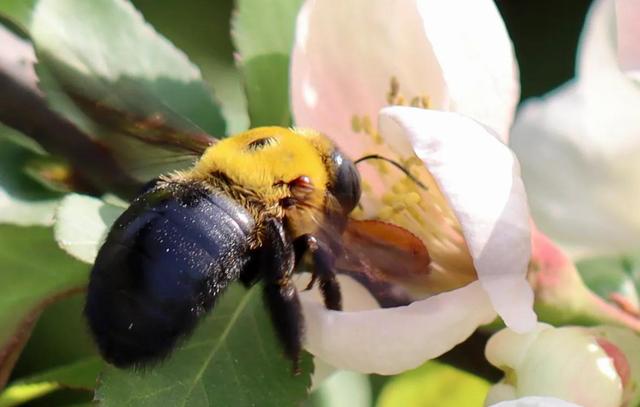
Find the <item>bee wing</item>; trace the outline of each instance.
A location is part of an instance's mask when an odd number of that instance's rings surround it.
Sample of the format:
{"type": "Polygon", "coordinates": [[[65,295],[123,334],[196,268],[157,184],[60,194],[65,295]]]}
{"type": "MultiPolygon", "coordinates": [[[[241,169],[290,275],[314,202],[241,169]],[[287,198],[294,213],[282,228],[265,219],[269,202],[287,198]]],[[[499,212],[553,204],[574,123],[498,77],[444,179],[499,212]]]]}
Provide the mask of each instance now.
{"type": "Polygon", "coordinates": [[[350,276],[365,286],[376,299],[382,307],[391,307],[409,304],[413,299],[407,287],[417,284],[424,284],[430,272],[430,256],[428,250],[420,239],[409,231],[397,225],[377,220],[359,220],[349,219],[344,231],[340,234],[325,225],[322,235],[324,239],[331,239],[331,244],[334,248],[339,247],[335,265],[336,272],[350,276]]]}
{"type": "Polygon", "coordinates": [[[408,230],[393,224],[377,220],[356,220],[350,219],[342,236],[344,253],[339,259],[346,264],[353,264],[353,260],[357,259],[357,262],[369,272],[381,279],[402,284],[409,285],[426,277],[429,272],[430,256],[428,250],[420,239],[408,230]]]}
{"type": "Polygon", "coordinates": [[[142,116],[120,110],[105,103],[85,97],[77,93],[69,92],[69,94],[78,107],[94,121],[101,124],[111,131],[128,136],[146,143],[163,147],[185,155],[199,156],[217,140],[210,136],[195,124],[169,111],[160,111],[142,116]]]}

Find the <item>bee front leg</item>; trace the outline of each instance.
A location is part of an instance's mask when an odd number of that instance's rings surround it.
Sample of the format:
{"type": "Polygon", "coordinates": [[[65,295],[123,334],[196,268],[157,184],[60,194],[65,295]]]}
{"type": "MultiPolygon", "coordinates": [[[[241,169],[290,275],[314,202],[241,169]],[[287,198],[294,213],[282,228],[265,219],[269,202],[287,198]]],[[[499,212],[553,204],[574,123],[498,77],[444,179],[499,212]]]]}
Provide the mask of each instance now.
{"type": "Polygon", "coordinates": [[[264,244],[261,251],[260,264],[264,280],[264,297],[271,314],[271,318],[279,338],[284,347],[286,355],[294,362],[294,372],[299,373],[298,365],[304,331],[304,323],[301,306],[296,289],[291,278],[293,273],[295,261],[295,255],[292,243],[286,235],[282,223],[274,219],[269,219],[266,225],[264,244]]]}
{"type": "Polygon", "coordinates": [[[296,247],[305,247],[312,255],[314,265],[314,269],[311,280],[306,289],[312,288],[315,282],[319,281],[320,290],[322,292],[326,308],[333,310],[342,310],[342,297],[340,287],[334,269],[336,257],[333,250],[327,245],[312,235],[304,235],[295,240],[296,247]]]}

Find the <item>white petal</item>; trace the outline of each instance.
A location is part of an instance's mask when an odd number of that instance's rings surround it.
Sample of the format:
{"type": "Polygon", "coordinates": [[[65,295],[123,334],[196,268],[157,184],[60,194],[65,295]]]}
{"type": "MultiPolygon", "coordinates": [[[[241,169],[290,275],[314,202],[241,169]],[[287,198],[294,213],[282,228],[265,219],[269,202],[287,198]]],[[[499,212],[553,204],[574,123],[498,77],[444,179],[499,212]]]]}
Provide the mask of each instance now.
{"type": "MultiPolygon", "coordinates": [[[[543,98],[526,101],[520,111],[512,132],[511,145],[521,162],[524,181],[527,187],[533,218],[542,231],[574,254],[597,251],[602,252],[630,249],[640,245],[640,212],[628,209],[640,206],[640,121],[636,116],[632,122],[624,123],[613,120],[613,110],[618,104],[615,99],[607,101],[613,106],[593,112],[586,101],[585,88],[578,83],[573,82],[543,98]],[[596,115],[609,115],[608,129],[590,126],[596,115]]],[[[622,111],[627,107],[619,106],[622,111]]],[[[640,102],[635,108],[640,109],[640,102]]]]}
{"type": "Polygon", "coordinates": [[[306,330],[306,349],[316,356],[337,367],[364,373],[393,374],[417,367],[425,361],[439,356],[467,338],[480,325],[490,322],[496,315],[486,294],[477,281],[470,285],[401,307],[360,311],[348,311],[340,312],[328,310],[308,292],[301,292],[301,299],[304,311],[306,330]]]}
{"type": "MultiPolygon", "coordinates": [[[[627,250],[640,245],[640,212],[629,209],[640,205],[640,121],[637,116],[640,109],[640,85],[620,68],[616,46],[616,11],[613,0],[599,0],[594,2],[587,18],[580,45],[578,79],[539,100],[528,101],[521,109],[512,132],[512,145],[522,162],[525,181],[530,194],[533,215],[542,230],[574,254],[627,250]]],[[[626,10],[632,14],[638,11],[626,10]]]]}
{"type": "Polygon", "coordinates": [[[351,157],[358,157],[366,151],[367,145],[355,139],[351,126],[352,115],[367,116],[373,120],[380,109],[388,104],[386,99],[392,77],[398,78],[401,92],[408,102],[414,97],[427,95],[433,109],[458,109],[497,129],[504,138],[511,123],[514,107],[519,93],[511,45],[499,15],[491,0],[408,0],[392,2],[385,0],[356,0],[333,2],[307,0],[303,6],[297,20],[296,40],[292,54],[291,77],[292,106],[296,124],[316,129],[332,136],[351,157]],[[451,87],[453,99],[449,99],[447,86],[451,87]]]}
{"type": "Polygon", "coordinates": [[[620,67],[625,71],[640,71],[640,41],[637,40],[640,38],[640,24],[637,23],[640,21],[640,3],[636,0],[615,0],[616,14],[617,39],[618,57],[620,67]]]}
{"type": "Polygon", "coordinates": [[[550,397],[525,397],[515,400],[504,401],[490,406],[494,407],[583,407],[583,406],[556,398],[550,397]]]}
{"type": "Polygon", "coordinates": [[[453,113],[402,107],[390,107],[382,110],[379,119],[379,131],[387,143],[400,152],[413,151],[424,162],[460,223],[480,281],[490,297],[493,305],[508,326],[516,331],[523,332],[535,326],[536,316],[532,309],[533,293],[526,279],[527,268],[530,256],[530,240],[529,217],[526,196],[519,172],[519,164],[510,150],[495,137],[493,132],[472,119],[453,113]]]}
{"type": "Polygon", "coordinates": [[[391,78],[395,76],[399,80],[401,92],[409,98],[424,94],[428,95],[436,108],[445,108],[449,105],[441,71],[431,46],[425,35],[422,20],[417,10],[416,0],[406,0],[392,4],[385,0],[354,0],[335,2],[307,0],[298,15],[296,37],[292,55],[291,78],[292,105],[296,124],[321,131],[336,139],[350,156],[361,156],[367,146],[349,145],[348,140],[353,134],[351,126],[353,114],[366,115],[374,121],[380,108],[387,104],[386,96],[389,91],[391,78]]]}
{"type": "Polygon", "coordinates": [[[442,70],[450,99],[450,110],[466,115],[494,129],[500,136],[503,141],[507,141],[516,106],[519,99],[519,84],[518,71],[512,45],[503,22],[493,0],[424,0],[418,2],[418,9],[424,21],[424,28],[442,70]]]}
{"type": "Polygon", "coordinates": [[[586,19],[579,49],[579,63],[578,70],[579,76],[584,76],[596,80],[603,74],[618,76],[618,80],[626,80],[625,75],[631,73],[637,73],[640,69],[640,46],[637,39],[640,34],[640,27],[637,22],[640,17],[640,4],[635,0],[598,0],[593,3],[586,19]]]}
{"type": "MultiPolygon", "coordinates": [[[[584,97],[583,106],[583,116],[579,118],[584,124],[587,131],[583,136],[586,142],[598,145],[605,154],[623,153],[632,144],[636,149],[639,143],[640,121],[637,113],[640,106],[640,78],[631,72],[621,70],[616,42],[616,12],[613,0],[599,0],[594,3],[589,13],[581,39],[578,58],[578,79],[581,93],[584,97]]],[[[636,37],[633,42],[638,43],[636,37]]],[[[638,8],[637,3],[633,8],[638,8]]]]}
{"type": "Polygon", "coordinates": [[[612,0],[599,0],[594,3],[589,13],[580,42],[578,65],[578,85],[583,99],[579,117],[575,118],[584,123],[586,133],[581,136],[585,143],[589,143],[602,149],[602,153],[611,155],[624,153],[631,146],[638,148],[640,125],[638,118],[638,109],[640,109],[640,84],[637,77],[621,70],[617,55],[616,40],[616,11],[612,0]]]}
{"type": "Polygon", "coordinates": [[[490,406],[500,402],[505,401],[517,399],[516,389],[513,385],[507,384],[502,381],[492,386],[489,390],[485,399],[484,406],[490,406]]]}

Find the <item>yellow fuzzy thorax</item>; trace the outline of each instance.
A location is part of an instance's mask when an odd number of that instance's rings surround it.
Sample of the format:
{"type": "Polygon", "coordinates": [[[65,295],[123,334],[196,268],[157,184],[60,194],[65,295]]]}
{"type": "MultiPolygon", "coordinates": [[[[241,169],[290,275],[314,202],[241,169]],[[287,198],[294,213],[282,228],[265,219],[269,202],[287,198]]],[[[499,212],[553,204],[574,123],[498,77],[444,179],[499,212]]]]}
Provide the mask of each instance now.
{"type": "MultiPolygon", "coordinates": [[[[276,205],[283,198],[289,196],[290,192],[286,183],[302,176],[309,177],[315,189],[309,204],[318,208],[322,207],[330,176],[323,159],[328,153],[332,143],[319,133],[309,130],[292,129],[277,127],[262,127],[249,130],[221,140],[207,149],[191,172],[192,176],[203,179],[216,173],[223,173],[237,185],[258,196],[265,206],[276,205]],[[261,140],[259,146],[254,145],[257,140],[261,140]]],[[[286,216],[292,220],[304,214],[291,211],[286,216]]]]}

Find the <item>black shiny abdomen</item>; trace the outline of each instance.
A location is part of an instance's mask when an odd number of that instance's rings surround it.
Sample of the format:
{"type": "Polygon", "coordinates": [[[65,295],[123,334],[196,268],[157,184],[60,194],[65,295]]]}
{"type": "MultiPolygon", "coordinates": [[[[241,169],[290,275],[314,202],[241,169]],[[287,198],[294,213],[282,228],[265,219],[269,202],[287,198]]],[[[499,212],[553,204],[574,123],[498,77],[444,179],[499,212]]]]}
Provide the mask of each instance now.
{"type": "Polygon", "coordinates": [[[118,366],[140,365],[163,358],[170,352],[180,338],[192,331],[201,315],[211,309],[219,295],[229,283],[238,279],[249,259],[248,236],[254,227],[253,220],[244,208],[224,195],[212,193],[199,186],[176,183],[161,183],[137,198],[115,223],[99,253],[91,274],[85,311],[90,328],[105,359],[118,366]]]}

